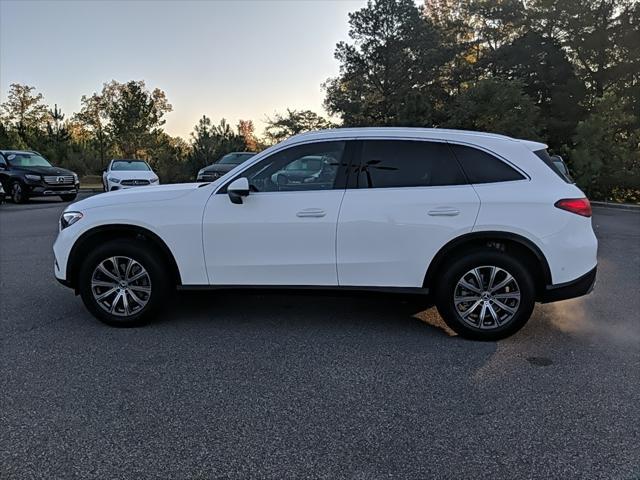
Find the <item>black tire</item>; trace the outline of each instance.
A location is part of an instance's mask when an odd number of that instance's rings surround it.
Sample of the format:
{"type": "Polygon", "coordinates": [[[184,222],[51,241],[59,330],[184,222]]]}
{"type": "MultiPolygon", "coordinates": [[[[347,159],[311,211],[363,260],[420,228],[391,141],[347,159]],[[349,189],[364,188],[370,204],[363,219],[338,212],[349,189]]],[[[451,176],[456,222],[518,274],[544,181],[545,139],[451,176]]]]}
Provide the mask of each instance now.
{"type": "Polygon", "coordinates": [[[77,194],[67,194],[63,195],[60,195],[60,198],[65,202],[69,202],[74,200],[77,198],[77,194]]]}
{"type": "MultiPolygon", "coordinates": [[[[530,318],[535,304],[535,284],[531,274],[522,262],[510,255],[491,249],[475,249],[458,258],[454,259],[444,267],[438,279],[438,284],[435,290],[436,305],[440,314],[449,327],[461,336],[468,339],[492,341],[508,337],[522,328],[530,318]],[[479,270],[481,277],[486,280],[487,273],[491,273],[491,267],[497,267],[498,271],[502,270],[501,275],[506,278],[503,272],[508,272],[515,280],[516,286],[519,290],[519,302],[511,318],[505,317],[504,323],[499,323],[492,318],[493,313],[501,312],[505,316],[511,315],[508,311],[496,309],[496,304],[490,303],[492,310],[486,309],[485,316],[488,322],[478,319],[478,324],[482,323],[484,328],[471,324],[474,312],[467,322],[453,301],[458,283],[465,274],[478,267],[485,267],[479,270]]],[[[475,301],[462,304],[460,308],[470,310],[475,301]]],[[[481,298],[482,294],[468,291],[468,295],[476,295],[481,298]]],[[[477,308],[483,309],[481,302],[477,308]]],[[[506,289],[514,290],[513,285],[506,289]]],[[[476,314],[479,319],[481,314],[476,314]]]]}
{"type": "Polygon", "coordinates": [[[17,204],[25,203],[29,199],[25,192],[25,188],[23,184],[18,180],[13,180],[10,185],[10,191],[9,193],[13,202],[17,204]]]}
{"type": "MultiPolygon", "coordinates": [[[[171,290],[170,278],[166,275],[168,270],[164,264],[161,254],[142,241],[133,241],[129,239],[111,241],[99,246],[89,254],[81,266],[78,278],[78,286],[83,302],[90,312],[97,318],[108,325],[120,327],[130,327],[139,326],[149,322],[167,298],[171,290]],[[145,306],[129,315],[119,315],[108,312],[95,298],[91,283],[95,271],[101,263],[112,257],[129,258],[140,264],[146,271],[150,279],[150,295],[146,298],[147,302],[145,306]]],[[[130,296],[127,301],[132,301],[130,296]]]]}

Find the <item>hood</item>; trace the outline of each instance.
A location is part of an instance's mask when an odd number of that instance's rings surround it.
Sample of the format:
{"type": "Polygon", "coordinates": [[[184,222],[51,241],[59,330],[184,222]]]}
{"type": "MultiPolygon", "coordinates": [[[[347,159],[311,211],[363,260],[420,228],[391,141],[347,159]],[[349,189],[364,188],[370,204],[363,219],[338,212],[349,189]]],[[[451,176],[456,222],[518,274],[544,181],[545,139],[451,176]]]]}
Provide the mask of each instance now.
{"type": "Polygon", "coordinates": [[[57,167],[35,166],[26,167],[22,166],[15,166],[11,165],[11,170],[40,175],[73,175],[73,172],[67,169],[57,167]]]}
{"type": "Polygon", "coordinates": [[[150,179],[158,176],[152,171],[141,170],[135,171],[117,170],[108,172],[107,177],[111,177],[116,178],[121,180],[126,179],[150,179]]]}
{"type": "Polygon", "coordinates": [[[195,190],[204,185],[201,183],[187,183],[183,184],[173,184],[154,186],[148,186],[137,188],[114,191],[98,194],[70,205],[66,210],[69,211],[81,211],[93,208],[117,205],[124,205],[145,202],[155,202],[175,199],[195,190]]]}
{"type": "Polygon", "coordinates": [[[216,172],[222,173],[226,173],[230,171],[234,168],[238,166],[240,164],[214,164],[204,168],[203,173],[216,172]]]}

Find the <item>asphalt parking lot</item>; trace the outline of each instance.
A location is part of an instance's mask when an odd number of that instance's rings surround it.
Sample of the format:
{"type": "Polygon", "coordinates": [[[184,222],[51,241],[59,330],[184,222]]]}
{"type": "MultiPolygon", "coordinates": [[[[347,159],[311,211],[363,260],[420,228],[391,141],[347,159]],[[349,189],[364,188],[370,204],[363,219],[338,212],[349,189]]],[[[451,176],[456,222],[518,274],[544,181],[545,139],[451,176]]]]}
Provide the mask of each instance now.
{"type": "Polygon", "coordinates": [[[519,334],[498,343],[476,343],[448,335],[434,309],[416,314],[412,304],[398,298],[214,293],[180,293],[156,324],[136,329],[113,329],[90,317],[77,296],[54,280],[52,247],[63,202],[49,201],[0,206],[0,478],[343,478],[640,479],[640,212],[595,208],[594,223],[600,242],[598,284],[590,297],[537,307],[529,324],[519,334]]]}

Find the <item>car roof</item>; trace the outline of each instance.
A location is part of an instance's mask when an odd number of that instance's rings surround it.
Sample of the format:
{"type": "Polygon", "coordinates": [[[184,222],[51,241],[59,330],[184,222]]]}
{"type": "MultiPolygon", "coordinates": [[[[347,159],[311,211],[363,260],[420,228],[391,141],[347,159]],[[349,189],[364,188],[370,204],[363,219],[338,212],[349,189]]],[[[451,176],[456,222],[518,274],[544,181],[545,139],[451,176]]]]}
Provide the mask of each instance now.
{"type": "Polygon", "coordinates": [[[448,141],[455,141],[480,145],[484,145],[499,142],[517,142],[522,144],[532,151],[548,148],[544,143],[529,140],[513,138],[505,135],[485,132],[437,128],[399,127],[359,127],[355,128],[342,128],[321,130],[303,133],[291,137],[283,143],[296,143],[302,141],[341,138],[415,138],[448,141]]]}
{"type": "Polygon", "coordinates": [[[249,152],[243,151],[239,151],[237,152],[229,152],[223,156],[235,154],[245,154],[256,155],[256,152],[249,152]]]}
{"type": "Polygon", "coordinates": [[[0,150],[0,151],[3,155],[12,154],[33,154],[40,155],[39,153],[35,151],[25,150],[0,150]]]}

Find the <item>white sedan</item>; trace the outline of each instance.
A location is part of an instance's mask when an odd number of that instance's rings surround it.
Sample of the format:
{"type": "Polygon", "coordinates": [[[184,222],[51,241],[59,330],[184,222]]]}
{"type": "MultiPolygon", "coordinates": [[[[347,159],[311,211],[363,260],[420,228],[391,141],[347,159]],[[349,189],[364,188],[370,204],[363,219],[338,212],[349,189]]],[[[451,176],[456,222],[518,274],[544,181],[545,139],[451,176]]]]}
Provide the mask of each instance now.
{"type": "Polygon", "coordinates": [[[103,173],[103,187],[105,191],[111,191],[142,186],[155,185],[159,185],[159,178],[146,161],[134,159],[128,160],[115,159],[110,162],[107,168],[103,173]]]}

